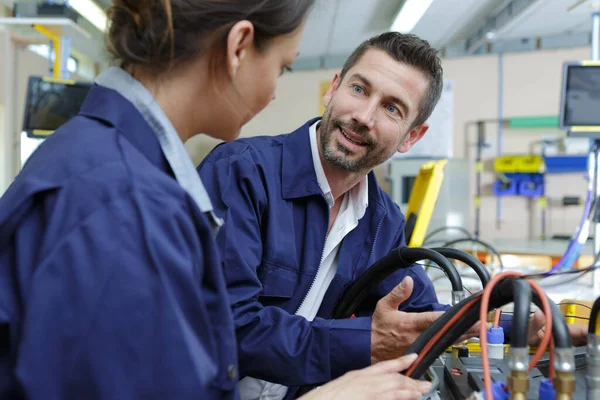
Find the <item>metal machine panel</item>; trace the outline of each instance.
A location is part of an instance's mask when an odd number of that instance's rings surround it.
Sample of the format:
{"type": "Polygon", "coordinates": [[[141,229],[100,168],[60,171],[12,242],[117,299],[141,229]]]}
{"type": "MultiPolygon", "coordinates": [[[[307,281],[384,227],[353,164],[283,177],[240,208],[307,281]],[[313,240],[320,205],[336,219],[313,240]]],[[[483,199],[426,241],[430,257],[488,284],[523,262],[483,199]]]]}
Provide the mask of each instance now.
{"type": "MultiPolygon", "coordinates": [[[[472,206],[470,180],[470,170],[468,160],[460,159],[449,159],[444,169],[444,178],[427,232],[431,231],[444,226],[458,226],[470,230],[471,226],[470,218],[472,206]]],[[[432,160],[431,159],[417,158],[407,158],[403,159],[393,159],[388,162],[387,178],[391,184],[391,196],[393,201],[400,206],[402,213],[406,212],[411,189],[415,179],[422,165],[432,160]]],[[[456,232],[449,232],[449,236],[456,232]]]]}

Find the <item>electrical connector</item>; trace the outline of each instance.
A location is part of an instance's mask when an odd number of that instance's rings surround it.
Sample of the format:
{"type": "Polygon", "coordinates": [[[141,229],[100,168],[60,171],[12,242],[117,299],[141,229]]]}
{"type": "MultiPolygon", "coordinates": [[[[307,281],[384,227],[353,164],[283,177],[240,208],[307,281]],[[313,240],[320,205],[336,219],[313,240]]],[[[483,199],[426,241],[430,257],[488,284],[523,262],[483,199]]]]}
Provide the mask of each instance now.
{"type": "Polygon", "coordinates": [[[600,399],[600,336],[593,333],[588,335],[587,352],[587,369],[586,373],[587,395],[587,400],[600,399]]]}
{"type": "Polygon", "coordinates": [[[546,378],[540,382],[539,391],[539,400],[555,400],[556,396],[556,391],[553,384],[551,380],[550,380],[546,378]]]}
{"type": "Polygon", "coordinates": [[[575,378],[573,373],[575,369],[575,361],[573,348],[557,348],[555,351],[555,358],[554,362],[556,373],[554,384],[555,389],[557,393],[556,400],[573,400],[573,395],[576,387],[575,378]]]}
{"type": "Polygon", "coordinates": [[[491,359],[504,359],[504,331],[502,327],[491,327],[487,333],[487,339],[488,357],[491,359]]]}
{"type": "Polygon", "coordinates": [[[484,395],[480,392],[473,392],[472,394],[468,396],[465,400],[483,400],[485,399],[484,395]]]}
{"type": "MultiPolygon", "coordinates": [[[[493,400],[509,400],[510,396],[510,393],[507,386],[504,382],[497,381],[492,384],[492,392],[493,400]]],[[[482,394],[482,399],[486,400],[486,396],[484,391],[482,394]]]]}

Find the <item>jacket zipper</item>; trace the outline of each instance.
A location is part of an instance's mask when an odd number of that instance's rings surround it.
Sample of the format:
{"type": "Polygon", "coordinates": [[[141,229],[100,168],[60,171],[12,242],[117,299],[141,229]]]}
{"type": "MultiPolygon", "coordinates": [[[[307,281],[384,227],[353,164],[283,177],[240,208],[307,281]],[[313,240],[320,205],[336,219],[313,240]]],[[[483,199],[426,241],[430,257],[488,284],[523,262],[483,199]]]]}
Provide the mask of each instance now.
{"type": "MultiPolygon", "coordinates": [[[[386,215],[386,212],[384,212],[378,224],[375,234],[373,242],[371,246],[371,249],[368,260],[367,259],[367,264],[366,268],[368,268],[371,264],[371,259],[373,255],[378,235],[384,219],[386,215]]],[[[354,279],[356,279],[356,274],[352,274],[354,275],[354,279]]]]}
{"type": "Polygon", "coordinates": [[[309,294],[318,276],[324,257],[325,250],[329,231],[328,229],[330,216],[330,209],[328,205],[327,201],[323,195],[321,196],[325,202],[327,209],[327,213],[328,217],[326,223],[327,225],[325,239],[318,267],[315,276],[312,280],[308,290],[304,296],[302,301],[296,311],[296,315],[306,301],[309,294]]]}

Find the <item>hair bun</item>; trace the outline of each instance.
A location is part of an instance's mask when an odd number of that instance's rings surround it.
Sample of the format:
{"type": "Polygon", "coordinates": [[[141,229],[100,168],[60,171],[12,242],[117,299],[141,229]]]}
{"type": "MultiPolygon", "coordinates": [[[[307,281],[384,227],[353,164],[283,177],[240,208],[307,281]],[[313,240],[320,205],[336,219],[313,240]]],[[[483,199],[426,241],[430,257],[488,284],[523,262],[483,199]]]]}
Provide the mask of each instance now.
{"type": "Polygon", "coordinates": [[[151,6],[150,1],[146,0],[133,1],[131,0],[114,0],[114,4],[111,11],[113,16],[117,17],[116,13],[123,13],[118,16],[122,18],[126,15],[132,19],[137,29],[142,30],[150,24],[151,14],[151,6]]]}

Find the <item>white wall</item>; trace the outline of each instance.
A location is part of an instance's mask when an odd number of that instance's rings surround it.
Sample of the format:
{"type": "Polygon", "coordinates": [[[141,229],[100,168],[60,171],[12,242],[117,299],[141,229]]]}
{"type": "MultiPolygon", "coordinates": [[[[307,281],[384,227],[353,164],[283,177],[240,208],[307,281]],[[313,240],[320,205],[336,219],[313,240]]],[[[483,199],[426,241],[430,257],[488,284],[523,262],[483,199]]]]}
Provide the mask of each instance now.
{"type": "MultiPolygon", "coordinates": [[[[504,117],[544,115],[554,115],[558,113],[562,61],[587,58],[590,52],[588,48],[571,49],[507,54],[503,56],[504,84],[504,117]]],[[[476,131],[473,126],[467,127],[466,122],[498,117],[499,71],[499,59],[496,54],[443,60],[445,78],[454,82],[454,102],[455,106],[454,123],[454,156],[473,159],[475,152],[474,144],[476,131]]],[[[320,70],[316,71],[299,71],[284,75],[280,80],[275,100],[242,130],[242,136],[269,135],[289,132],[319,113],[319,86],[321,82],[331,79],[337,70],[320,70]]],[[[493,173],[486,172],[483,177],[485,196],[482,201],[482,234],[484,238],[509,237],[538,237],[540,228],[538,205],[523,198],[502,199],[499,229],[496,218],[496,200],[491,194],[491,184],[494,179],[493,173]]],[[[15,53],[18,65],[15,81],[8,84],[15,85],[17,95],[12,104],[17,129],[21,125],[26,84],[28,75],[47,74],[47,61],[36,55],[21,49],[15,53]]],[[[556,129],[538,130],[503,130],[503,153],[527,153],[533,143],[543,137],[560,134],[556,129]]],[[[581,207],[564,208],[551,203],[548,225],[551,233],[571,234],[581,215],[581,207]]],[[[549,176],[547,190],[550,197],[584,194],[586,183],[581,175],[549,176]]],[[[185,144],[196,164],[211,150],[218,141],[200,135],[185,144]]],[[[485,152],[489,160],[495,156],[497,128],[496,124],[486,124],[486,136],[492,147],[485,152]]],[[[0,164],[4,170],[0,177],[0,193],[8,182],[6,164],[11,161],[7,155],[10,149],[0,147],[3,157],[0,164]]],[[[6,86],[5,63],[0,61],[0,104],[9,112],[4,96],[6,86]]],[[[5,39],[0,31],[0,60],[6,60],[5,39]]],[[[378,168],[376,172],[380,178],[380,182],[387,190],[383,168],[378,168]]],[[[0,123],[0,138],[3,133],[0,123]]],[[[0,145],[7,140],[0,140],[0,145]]]]}
{"type": "MultiPolygon", "coordinates": [[[[242,130],[241,136],[246,137],[261,135],[275,135],[292,131],[310,119],[319,115],[319,83],[323,81],[330,81],[337,70],[316,70],[287,73],[279,80],[275,99],[272,103],[245,126],[242,130]]],[[[187,141],[186,146],[193,160],[197,163],[219,142],[204,135],[199,135],[187,141]]]]}
{"type": "MultiPolygon", "coordinates": [[[[588,58],[590,51],[587,47],[567,50],[556,50],[507,54],[503,55],[504,89],[503,118],[520,116],[558,115],[559,106],[562,63],[567,60],[588,58]]],[[[454,81],[454,101],[455,105],[454,124],[454,157],[474,159],[476,134],[474,126],[466,127],[467,122],[482,119],[493,119],[498,117],[499,74],[499,55],[486,55],[443,60],[445,79],[454,81]]],[[[285,75],[280,79],[276,100],[244,128],[243,135],[248,136],[260,134],[272,135],[291,131],[310,118],[318,115],[320,82],[332,78],[335,70],[300,71],[285,75]]],[[[539,210],[537,204],[524,198],[504,198],[501,203],[500,223],[498,228],[496,222],[496,198],[491,195],[491,185],[495,174],[487,172],[483,175],[484,195],[482,202],[482,223],[481,230],[483,238],[496,238],[501,237],[518,238],[539,237],[540,231],[539,210]]],[[[533,129],[527,130],[503,129],[503,153],[528,153],[532,144],[541,138],[561,134],[557,129],[533,129]]],[[[573,234],[582,212],[582,207],[565,208],[550,203],[548,225],[549,233],[573,234]]],[[[586,186],[583,176],[579,175],[551,176],[547,179],[549,197],[561,197],[565,195],[584,195],[586,186]]],[[[199,162],[217,142],[211,139],[197,137],[189,141],[186,145],[195,161],[199,162]]],[[[486,124],[487,139],[493,145],[486,151],[487,163],[496,155],[497,124],[486,124]]],[[[380,179],[384,173],[382,167],[376,170],[380,179]]],[[[381,178],[380,183],[386,188],[385,182],[381,178]]],[[[468,200],[472,201],[474,190],[468,200]]]]}

